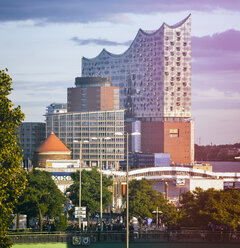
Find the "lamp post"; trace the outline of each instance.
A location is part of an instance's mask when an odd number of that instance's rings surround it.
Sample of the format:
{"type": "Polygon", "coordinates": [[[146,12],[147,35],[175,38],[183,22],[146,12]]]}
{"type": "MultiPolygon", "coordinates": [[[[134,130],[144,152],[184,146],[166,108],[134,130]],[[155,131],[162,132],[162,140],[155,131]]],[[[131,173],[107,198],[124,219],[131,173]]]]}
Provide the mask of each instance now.
{"type": "MultiPolygon", "coordinates": [[[[127,154],[126,159],[126,248],[129,248],[129,158],[129,133],[127,132],[121,133],[123,132],[116,132],[115,135],[120,135],[120,136],[125,134],[126,136],[126,147],[127,145],[126,154],[127,154]]],[[[142,133],[136,132],[132,132],[134,133],[130,133],[130,135],[139,135],[142,133]]]]}
{"type": "MultiPolygon", "coordinates": [[[[79,206],[81,209],[81,183],[82,185],[81,181],[81,179],[82,165],[81,167],[82,163],[82,143],[85,142],[83,143],[88,143],[88,141],[86,140],[82,141],[84,142],[75,140],[72,142],[77,143],[81,144],[80,145],[79,161],[79,172],[80,170],[79,175],[79,206]]],[[[79,228],[81,231],[81,216],[79,216],[79,228]]]]}
{"type": "Polygon", "coordinates": [[[156,213],[156,225],[158,229],[158,214],[161,214],[163,212],[157,209],[159,208],[157,206],[156,211],[151,212],[154,213],[156,213]]]}
{"type": "Polygon", "coordinates": [[[100,220],[101,224],[100,222],[101,232],[103,228],[102,223],[103,206],[102,199],[102,141],[104,140],[108,140],[112,139],[110,137],[106,137],[102,138],[92,137],[92,140],[99,140],[100,142],[100,162],[99,166],[100,174],[100,220]]]}

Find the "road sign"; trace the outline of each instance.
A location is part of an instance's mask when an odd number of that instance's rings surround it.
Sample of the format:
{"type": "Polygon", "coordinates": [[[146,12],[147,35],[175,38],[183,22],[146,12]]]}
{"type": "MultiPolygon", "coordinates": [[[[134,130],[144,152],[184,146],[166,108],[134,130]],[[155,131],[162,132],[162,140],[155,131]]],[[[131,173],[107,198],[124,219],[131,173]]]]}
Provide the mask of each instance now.
{"type": "Polygon", "coordinates": [[[75,207],[75,210],[77,210],[80,211],[78,210],[86,211],[86,207],[75,207]]]}
{"type": "Polygon", "coordinates": [[[76,211],[75,210],[74,215],[86,215],[86,212],[84,211],[76,211]]]}
{"type": "Polygon", "coordinates": [[[83,218],[86,218],[86,215],[75,215],[75,218],[81,218],[79,217],[83,218]]]}
{"type": "Polygon", "coordinates": [[[75,207],[75,213],[74,211],[75,218],[81,218],[79,217],[86,218],[86,207],[75,207]]]}

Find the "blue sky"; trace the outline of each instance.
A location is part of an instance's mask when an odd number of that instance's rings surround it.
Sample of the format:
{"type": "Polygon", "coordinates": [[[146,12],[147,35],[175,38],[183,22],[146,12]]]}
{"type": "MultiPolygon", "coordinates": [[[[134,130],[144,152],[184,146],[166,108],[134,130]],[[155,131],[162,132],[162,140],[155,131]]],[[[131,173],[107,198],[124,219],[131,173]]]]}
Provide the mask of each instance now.
{"type": "Polygon", "coordinates": [[[21,105],[26,117],[25,121],[44,121],[45,107],[53,102],[66,102],[66,87],[74,87],[74,78],[81,75],[81,57],[95,57],[104,48],[113,53],[119,54],[125,51],[137,33],[138,29],[153,30],[157,29],[165,22],[170,25],[177,23],[191,13],[192,18],[192,116],[195,121],[195,142],[203,144],[224,144],[240,142],[240,21],[240,1],[234,0],[223,1],[219,0],[204,0],[200,1],[188,0],[150,0],[146,1],[140,0],[119,1],[109,0],[95,1],[71,0],[67,1],[57,0],[0,0],[0,44],[1,50],[0,63],[1,69],[8,68],[14,82],[13,86],[14,90],[11,98],[16,105],[21,105]]]}

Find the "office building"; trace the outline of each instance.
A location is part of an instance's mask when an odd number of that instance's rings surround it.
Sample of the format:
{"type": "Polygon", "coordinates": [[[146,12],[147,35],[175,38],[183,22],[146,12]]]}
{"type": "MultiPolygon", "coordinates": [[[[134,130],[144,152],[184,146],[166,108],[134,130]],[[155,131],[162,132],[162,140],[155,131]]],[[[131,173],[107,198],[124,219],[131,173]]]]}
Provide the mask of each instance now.
{"type": "Polygon", "coordinates": [[[67,111],[67,104],[65,103],[54,103],[50,104],[48,107],[47,105],[46,112],[50,114],[59,113],[66,113],[67,111]]]}
{"type": "MultiPolygon", "coordinates": [[[[158,167],[165,167],[170,166],[170,154],[164,153],[154,153],[156,154],[148,153],[129,153],[128,162],[129,160],[129,168],[139,168],[158,167]]],[[[124,171],[126,168],[126,154],[125,156],[125,160],[120,162],[120,166],[124,171]]]]}
{"type": "Polygon", "coordinates": [[[70,112],[88,111],[117,110],[119,109],[119,87],[111,87],[111,79],[108,77],[76,77],[75,82],[76,88],[68,88],[67,93],[67,111],[70,112]]]}
{"type": "Polygon", "coordinates": [[[152,31],[145,31],[140,29],[129,48],[123,54],[117,55],[113,54],[103,49],[101,53],[96,57],[92,59],[82,57],[82,77],[101,75],[106,77],[110,76],[112,80],[112,86],[120,86],[120,108],[126,108],[126,118],[132,128],[131,132],[134,132],[136,127],[141,132],[142,136],[132,141],[132,151],[138,151],[154,153],[170,153],[172,161],[176,163],[191,163],[194,159],[194,141],[193,122],[191,118],[191,15],[173,26],[170,26],[164,23],[158,30],[152,31]],[[132,124],[136,121],[141,122],[136,125],[132,124]],[[156,137],[161,136],[160,140],[156,137]]]}
{"type": "Polygon", "coordinates": [[[118,169],[119,165],[119,161],[124,160],[124,137],[115,135],[116,132],[124,132],[124,110],[111,110],[107,111],[76,112],[46,114],[46,128],[48,136],[53,131],[57,137],[72,150],[72,159],[79,159],[80,155],[80,140],[82,143],[82,158],[84,165],[97,166],[102,162],[103,168],[114,168],[118,169]]]}
{"type": "Polygon", "coordinates": [[[32,164],[33,157],[35,149],[45,140],[46,136],[46,127],[45,123],[37,122],[22,122],[19,127],[19,136],[20,148],[22,149],[23,157],[23,161],[24,165],[26,168],[32,164]]]}

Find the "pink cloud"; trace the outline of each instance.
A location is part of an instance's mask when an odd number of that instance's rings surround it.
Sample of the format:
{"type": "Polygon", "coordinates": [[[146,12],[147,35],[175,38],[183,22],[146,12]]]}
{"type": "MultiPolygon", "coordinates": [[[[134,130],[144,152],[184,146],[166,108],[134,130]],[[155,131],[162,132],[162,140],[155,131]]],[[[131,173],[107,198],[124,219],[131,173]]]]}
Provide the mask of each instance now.
{"type": "Polygon", "coordinates": [[[193,60],[192,65],[193,73],[203,73],[210,72],[215,73],[220,71],[225,72],[231,73],[240,71],[240,31],[234,30],[227,30],[227,31],[220,33],[215,34],[211,36],[197,37],[192,37],[192,54],[193,60]]]}
{"type": "Polygon", "coordinates": [[[234,30],[227,30],[227,31],[210,36],[198,37],[192,37],[192,100],[193,110],[210,108],[215,109],[240,109],[240,98],[233,97],[233,94],[239,94],[240,92],[240,31],[234,30]],[[211,90],[213,96],[207,95],[201,99],[197,96],[202,95],[211,90]],[[220,97],[216,99],[216,92],[219,92],[220,97]]]}
{"type": "Polygon", "coordinates": [[[193,57],[204,57],[217,56],[221,56],[225,54],[230,54],[232,55],[236,53],[240,52],[240,31],[239,31],[232,29],[224,32],[215,34],[211,36],[197,37],[192,37],[193,57]]]}

